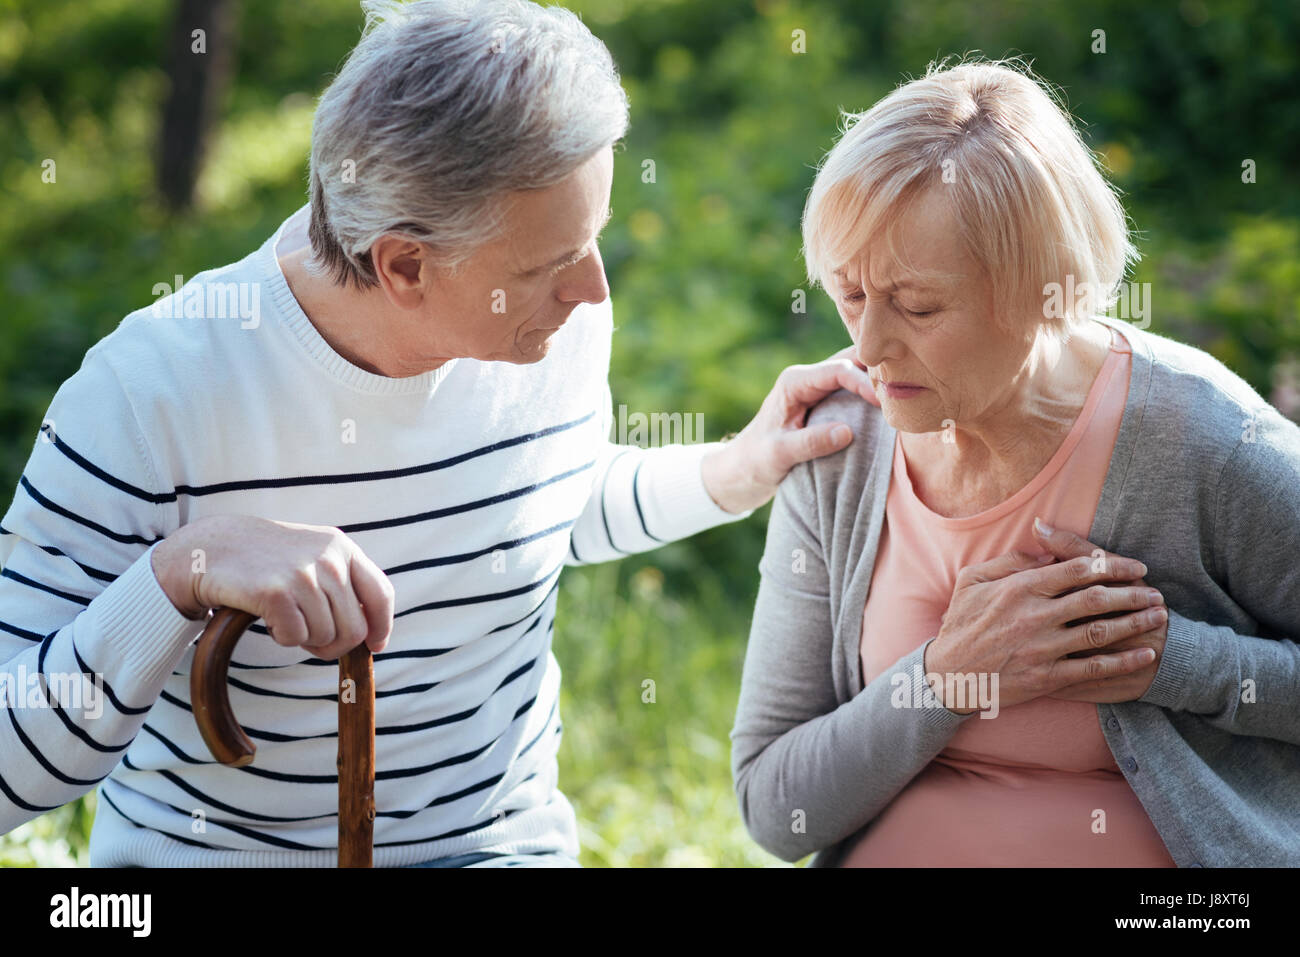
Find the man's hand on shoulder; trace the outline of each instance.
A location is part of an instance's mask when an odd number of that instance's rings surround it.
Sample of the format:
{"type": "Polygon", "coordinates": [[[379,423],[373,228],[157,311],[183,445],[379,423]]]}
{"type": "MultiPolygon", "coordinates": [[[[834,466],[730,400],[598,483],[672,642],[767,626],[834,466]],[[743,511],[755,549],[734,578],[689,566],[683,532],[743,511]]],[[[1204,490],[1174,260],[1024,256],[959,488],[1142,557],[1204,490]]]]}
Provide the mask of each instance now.
{"type": "Polygon", "coordinates": [[[833,422],[809,426],[805,424],[810,410],[828,395],[844,388],[878,405],[868,374],[855,357],[852,345],[821,362],[810,365],[794,365],[783,370],[754,418],[738,435],[704,457],[701,464],[703,482],[712,499],[724,510],[736,514],[758,507],[770,500],[787,474],[798,463],[838,451],[852,442],[853,433],[847,424],[833,422]]]}

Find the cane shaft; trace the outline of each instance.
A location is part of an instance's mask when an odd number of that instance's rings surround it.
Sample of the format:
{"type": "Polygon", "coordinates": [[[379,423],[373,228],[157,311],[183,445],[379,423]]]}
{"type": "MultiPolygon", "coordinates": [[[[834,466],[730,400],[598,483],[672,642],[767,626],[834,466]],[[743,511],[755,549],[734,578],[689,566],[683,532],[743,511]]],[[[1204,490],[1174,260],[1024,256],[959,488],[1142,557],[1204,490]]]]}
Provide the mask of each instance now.
{"type": "Polygon", "coordinates": [[[369,648],[362,643],[340,658],[340,682],[338,728],[339,819],[338,824],[339,867],[372,867],[375,761],[375,735],[373,661],[369,648]]]}

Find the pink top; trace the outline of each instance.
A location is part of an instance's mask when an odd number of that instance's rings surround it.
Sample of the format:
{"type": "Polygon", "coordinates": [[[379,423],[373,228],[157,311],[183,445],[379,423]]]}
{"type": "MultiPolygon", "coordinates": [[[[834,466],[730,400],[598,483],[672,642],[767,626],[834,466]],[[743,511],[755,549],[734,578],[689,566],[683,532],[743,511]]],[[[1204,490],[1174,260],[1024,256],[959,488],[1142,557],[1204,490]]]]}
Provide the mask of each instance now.
{"type": "MultiPolygon", "coordinates": [[[[1096,704],[1043,698],[1001,709],[996,719],[973,716],[963,722],[949,743],[866,828],[843,860],[843,866],[1175,866],[1147,814],[1116,764],[1101,731],[1096,704]]],[[[1033,516],[1088,537],[1126,402],[1132,355],[1127,340],[1113,329],[1111,348],[1074,425],[1055,455],[1029,484],[998,506],[969,517],[949,518],[934,514],[915,496],[900,438],[896,441],[884,523],[864,615],[860,656],[864,685],[937,633],[961,568],[1019,548],[1034,554],[1042,552],[1030,532],[1033,516]]]]}

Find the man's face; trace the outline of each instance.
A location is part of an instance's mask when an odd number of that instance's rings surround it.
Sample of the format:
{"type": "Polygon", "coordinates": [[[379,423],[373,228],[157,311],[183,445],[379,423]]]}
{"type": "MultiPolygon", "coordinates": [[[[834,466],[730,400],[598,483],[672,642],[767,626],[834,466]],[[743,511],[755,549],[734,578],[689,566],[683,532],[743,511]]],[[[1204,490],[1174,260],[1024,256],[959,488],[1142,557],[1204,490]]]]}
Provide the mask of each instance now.
{"type": "Polygon", "coordinates": [[[594,155],[563,182],[544,189],[511,193],[506,210],[505,229],[500,239],[478,249],[454,276],[436,273],[429,278],[429,319],[439,330],[439,350],[482,360],[533,363],[547,356],[551,338],[580,303],[600,303],[610,294],[596,240],[608,219],[613,167],[612,148],[606,148],[594,155]]]}

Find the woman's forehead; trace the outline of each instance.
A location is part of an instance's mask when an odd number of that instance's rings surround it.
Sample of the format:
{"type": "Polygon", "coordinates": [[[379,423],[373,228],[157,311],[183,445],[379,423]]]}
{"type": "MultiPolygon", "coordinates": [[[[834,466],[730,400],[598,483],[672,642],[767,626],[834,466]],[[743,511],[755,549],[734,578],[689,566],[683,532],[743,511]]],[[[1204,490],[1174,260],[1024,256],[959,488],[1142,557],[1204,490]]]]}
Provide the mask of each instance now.
{"type": "Polygon", "coordinates": [[[892,224],[884,229],[850,261],[832,273],[839,281],[867,282],[874,288],[890,291],[905,288],[930,288],[976,278],[980,271],[965,242],[952,206],[942,195],[942,188],[929,191],[900,211],[892,224]]]}

